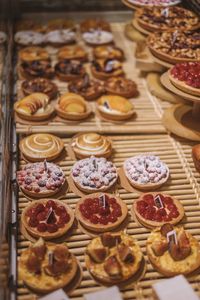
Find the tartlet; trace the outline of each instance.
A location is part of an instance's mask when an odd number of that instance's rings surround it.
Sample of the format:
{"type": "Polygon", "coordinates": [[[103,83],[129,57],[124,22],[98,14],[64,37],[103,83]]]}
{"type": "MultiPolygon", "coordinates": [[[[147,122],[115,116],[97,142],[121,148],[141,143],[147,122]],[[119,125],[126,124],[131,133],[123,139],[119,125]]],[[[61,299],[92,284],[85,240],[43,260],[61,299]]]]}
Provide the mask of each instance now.
{"type": "Polygon", "coordinates": [[[45,42],[53,46],[60,46],[73,43],[76,41],[76,35],[75,31],[68,29],[58,29],[56,30],[50,31],[45,34],[45,42]]]}
{"type": "Polygon", "coordinates": [[[59,79],[63,81],[71,81],[76,80],[80,78],[86,73],[85,69],[80,61],[76,60],[62,60],[55,65],[55,72],[59,79]]]}
{"type": "Polygon", "coordinates": [[[46,31],[49,32],[56,30],[66,29],[73,30],[75,29],[75,24],[73,20],[67,19],[57,18],[59,19],[54,19],[50,20],[47,22],[47,26],[46,31]]]}
{"type": "Polygon", "coordinates": [[[99,60],[94,60],[91,67],[91,71],[94,77],[101,80],[105,80],[111,77],[116,77],[125,75],[124,74],[124,70],[123,72],[122,64],[119,60],[113,59],[97,59],[99,60]]]}
{"type": "Polygon", "coordinates": [[[59,49],[59,50],[57,54],[58,60],[74,60],[87,61],[87,53],[84,49],[84,48],[78,45],[74,46],[65,46],[59,49]]]}
{"type": "Polygon", "coordinates": [[[109,31],[107,32],[111,31],[111,28],[108,22],[102,19],[89,19],[82,21],[80,24],[80,29],[82,33],[86,32],[101,29],[99,30],[109,31]]]}
{"type": "Polygon", "coordinates": [[[22,61],[31,62],[29,61],[45,60],[49,60],[49,53],[44,48],[40,47],[27,47],[20,50],[18,55],[20,60],[22,61]]]}
{"type": "Polygon", "coordinates": [[[123,50],[118,47],[109,45],[110,46],[108,46],[104,45],[106,46],[101,46],[95,47],[93,51],[93,56],[94,54],[95,59],[112,59],[123,60],[124,58],[124,54],[123,50]]]}
{"type": "Polygon", "coordinates": [[[38,32],[27,30],[23,30],[25,31],[17,31],[19,32],[15,33],[14,38],[15,43],[16,43],[23,46],[36,45],[41,45],[45,43],[45,38],[44,34],[38,32]]]}
{"type": "Polygon", "coordinates": [[[45,78],[41,78],[40,77],[30,80],[26,80],[22,82],[21,88],[23,92],[24,95],[29,95],[33,93],[42,93],[46,94],[49,98],[50,100],[55,98],[56,97],[58,93],[58,89],[57,85],[53,82],[45,78]]]}
{"type": "Polygon", "coordinates": [[[82,35],[83,40],[88,44],[94,46],[109,44],[113,42],[113,34],[110,32],[99,29],[95,30],[89,31],[88,32],[84,32],[82,35]]]}
{"type": "Polygon", "coordinates": [[[19,66],[19,74],[24,78],[29,80],[34,79],[40,77],[48,78],[52,78],[54,75],[54,71],[51,65],[51,62],[47,60],[37,60],[33,61],[26,61],[22,62],[19,66]]]}
{"type": "Polygon", "coordinates": [[[129,98],[136,96],[138,92],[137,90],[137,86],[135,82],[129,79],[128,79],[121,77],[111,77],[105,81],[105,86],[104,84],[105,89],[108,94],[117,95],[124,97],[129,98]]]}

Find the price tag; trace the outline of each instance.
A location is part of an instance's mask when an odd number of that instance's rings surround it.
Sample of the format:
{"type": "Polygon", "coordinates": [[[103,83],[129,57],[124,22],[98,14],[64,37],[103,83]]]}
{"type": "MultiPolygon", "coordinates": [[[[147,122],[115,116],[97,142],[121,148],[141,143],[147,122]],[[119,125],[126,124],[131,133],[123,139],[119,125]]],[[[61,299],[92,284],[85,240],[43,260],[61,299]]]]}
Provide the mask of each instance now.
{"type": "Polygon", "coordinates": [[[177,245],[178,244],[177,239],[176,231],[174,230],[170,231],[167,233],[167,240],[169,244],[171,243],[175,243],[177,245]]]}
{"type": "Polygon", "coordinates": [[[169,14],[169,8],[166,8],[162,10],[161,15],[167,18],[168,18],[169,14]]]}
{"type": "Polygon", "coordinates": [[[44,168],[46,172],[48,171],[47,162],[45,158],[44,163],[44,168]]]}
{"type": "Polygon", "coordinates": [[[48,254],[48,265],[50,266],[54,265],[53,264],[54,255],[52,251],[49,251],[48,254]]]}
{"type": "Polygon", "coordinates": [[[70,300],[63,290],[61,289],[59,289],[43,297],[39,298],[39,300],[70,300]]]}
{"type": "Polygon", "coordinates": [[[105,198],[105,194],[101,194],[103,195],[99,196],[99,204],[105,208],[106,204],[105,198]]]}
{"type": "Polygon", "coordinates": [[[107,101],[106,100],[103,104],[105,108],[109,109],[110,110],[109,102],[107,101]]]}
{"type": "Polygon", "coordinates": [[[159,208],[163,208],[163,206],[164,208],[163,203],[159,195],[157,195],[154,199],[155,205],[159,208]]]}
{"type": "Polygon", "coordinates": [[[49,210],[45,221],[46,221],[47,224],[48,222],[48,221],[53,211],[53,208],[51,206],[49,210]]]}
{"type": "Polygon", "coordinates": [[[171,41],[172,47],[175,43],[178,35],[178,33],[177,29],[174,33],[173,31],[172,38],[172,43],[171,41]]]}
{"type": "Polygon", "coordinates": [[[98,167],[95,157],[93,160],[93,165],[96,170],[98,169],[98,167]]]}

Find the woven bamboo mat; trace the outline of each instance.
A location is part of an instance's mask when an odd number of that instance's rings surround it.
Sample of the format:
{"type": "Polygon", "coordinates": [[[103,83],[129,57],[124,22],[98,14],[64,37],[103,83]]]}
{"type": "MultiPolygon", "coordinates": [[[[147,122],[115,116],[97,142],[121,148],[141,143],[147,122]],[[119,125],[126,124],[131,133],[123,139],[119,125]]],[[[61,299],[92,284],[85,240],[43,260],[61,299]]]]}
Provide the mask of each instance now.
{"type": "MultiPolygon", "coordinates": [[[[197,189],[195,187],[195,182],[191,171],[194,171],[190,155],[190,151],[191,145],[186,143],[181,144],[183,141],[176,141],[167,134],[158,135],[145,135],[137,136],[137,140],[134,136],[120,136],[109,136],[113,141],[114,154],[112,160],[118,168],[122,166],[123,161],[127,158],[145,152],[152,152],[160,156],[161,159],[166,162],[170,169],[171,179],[159,190],[176,197],[181,201],[185,209],[186,218],[181,224],[200,241],[200,232],[199,228],[200,218],[200,209],[197,189]]],[[[146,251],[145,246],[149,231],[138,224],[131,218],[127,228],[127,233],[137,239],[147,262],[147,271],[143,279],[137,284],[133,284],[127,288],[122,289],[123,299],[136,300],[146,299],[155,300],[152,291],[152,284],[164,277],[153,269],[146,256],[146,251]]],[[[89,236],[76,229],[67,241],[71,252],[75,254],[83,269],[83,278],[79,287],[72,293],[71,298],[77,300],[83,299],[83,294],[95,291],[101,288],[90,276],[85,267],[84,258],[84,254],[85,248],[90,240],[89,236]]],[[[132,193],[128,192],[119,186],[117,191],[128,207],[130,215],[130,209],[133,202],[140,194],[136,192],[132,193]]],[[[17,290],[17,300],[31,300],[36,298],[19,280],[17,290]]],[[[17,249],[18,247],[18,256],[28,246],[29,242],[18,231],[17,249]]],[[[67,156],[62,162],[61,160],[60,165],[66,174],[67,177],[74,162],[67,156]]],[[[63,201],[74,208],[79,198],[69,191],[63,201]]],[[[188,278],[193,287],[200,296],[200,274],[193,277],[188,278]]],[[[18,219],[20,220],[21,211],[27,204],[27,199],[19,192],[18,207],[18,219]]],[[[70,139],[64,137],[65,147],[70,139]]],[[[24,165],[24,161],[20,159],[20,166],[24,165]]]]}

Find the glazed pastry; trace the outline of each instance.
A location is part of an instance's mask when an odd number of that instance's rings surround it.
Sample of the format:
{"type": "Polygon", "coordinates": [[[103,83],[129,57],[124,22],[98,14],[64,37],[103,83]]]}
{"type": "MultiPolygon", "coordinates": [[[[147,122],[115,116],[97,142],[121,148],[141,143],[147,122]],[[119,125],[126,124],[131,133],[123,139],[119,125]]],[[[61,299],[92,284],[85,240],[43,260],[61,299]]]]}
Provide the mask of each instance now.
{"type": "Polygon", "coordinates": [[[198,145],[193,146],[192,151],[192,156],[195,167],[198,172],[200,172],[200,144],[196,144],[198,145]]]}
{"type": "Polygon", "coordinates": [[[135,82],[129,79],[124,78],[120,77],[112,77],[108,79],[107,79],[104,86],[107,93],[110,94],[117,95],[128,98],[134,97],[138,93],[137,88],[137,86],[135,82]]]}
{"type": "Polygon", "coordinates": [[[99,29],[95,30],[93,30],[88,32],[84,32],[82,35],[83,40],[87,43],[91,45],[96,45],[94,46],[108,44],[112,42],[113,42],[113,36],[111,32],[106,31],[99,29]]]}
{"type": "Polygon", "coordinates": [[[85,192],[89,193],[101,191],[105,191],[112,187],[116,182],[118,177],[117,170],[115,166],[114,166],[112,162],[106,160],[106,158],[97,158],[93,156],[89,158],[83,159],[75,163],[71,171],[71,176],[73,180],[79,189],[85,192]]]}
{"type": "Polygon", "coordinates": [[[39,77],[52,78],[54,75],[54,71],[52,67],[50,62],[47,60],[37,60],[35,61],[26,61],[21,63],[19,67],[19,72],[22,77],[26,79],[33,79],[39,77]]]}
{"type": "Polygon", "coordinates": [[[23,169],[17,172],[17,181],[20,188],[23,192],[29,196],[33,197],[42,198],[49,197],[59,192],[63,186],[65,182],[65,176],[61,168],[56,164],[44,161],[45,162],[38,162],[30,164],[24,165],[23,169]]]}
{"type": "Polygon", "coordinates": [[[49,104],[49,98],[46,94],[40,93],[33,93],[18,101],[14,104],[14,109],[18,116],[23,119],[33,121],[40,121],[48,119],[52,114],[54,110],[53,106],[49,104]]]}
{"type": "Polygon", "coordinates": [[[76,39],[76,33],[74,31],[67,29],[61,29],[57,30],[51,31],[47,33],[46,33],[45,37],[45,41],[48,43],[52,44],[56,46],[65,45],[65,44],[74,43],[76,39]]]}
{"type": "Polygon", "coordinates": [[[91,275],[99,281],[103,283],[110,283],[108,284],[120,283],[129,279],[135,275],[140,268],[143,260],[143,256],[140,248],[136,241],[129,235],[122,233],[103,233],[102,235],[92,239],[88,245],[86,249],[85,260],[86,266],[91,275]]]}
{"type": "Polygon", "coordinates": [[[104,96],[100,97],[97,103],[97,107],[102,116],[108,118],[106,119],[115,120],[125,120],[133,116],[134,112],[135,113],[133,104],[128,100],[127,99],[120,96],[110,95],[106,95],[108,96],[104,96]]]}
{"type": "Polygon", "coordinates": [[[49,80],[44,78],[38,78],[40,77],[30,80],[26,80],[22,82],[21,88],[24,94],[25,95],[29,95],[33,93],[42,93],[46,94],[49,98],[49,99],[53,99],[57,96],[58,92],[58,89],[56,84],[49,80]]]}
{"type": "Polygon", "coordinates": [[[64,148],[64,144],[62,140],[58,137],[51,134],[41,133],[38,133],[27,136],[20,141],[19,146],[20,150],[25,158],[30,161],[42,161],[45,159],[51,161],[55,159],[60,155],[64,148]]]}
{"type": "Polygon", "coordinates": [[[155,189],[159,187],[165,183],[168,180],[169,176],[169,170],[167,166],[164,162],[161,161],[159,157],[151,154],[142,154],[137,156],[136,156],[126,159],[124,163],[123,168],[125,174],[129,182],[132,186],[142,190],[150,190],[155,189]]]}
{"type": "Polygon", "coordinates": [[[93,80],[90,79],[87,73],[85,73],[85,74],[82,78],[78,79],[75,81],[70,82],[68,86],[68,90],[71,92],[76,93],[80,95],[87,100],[94,100],[100,97],[105,91],[103,83],[93,80]]]}
{"type": "Polygon", "coordinates": [[[100,29],[106,31],[111,31],[111,29],[109,23],[107,21],[100,19],[88,19],[80,23],[80,29],[82,33],[86,32],[100,29]]]}
{"type": "Polygon", "coordinates": [[[75,80],[80,78],[85,74],[85,70],[81,62],[76,60],[65,60],[58,62],[55,66],[55,70],[56,74],[60,80],[65,81],[70,81],[75,80]]]}
{"type": "Polygon", "coordinates": [[[147,243],[147,254],[150,261],[156,270],[166,276],[173,276],[181,274],[186,275],[191,273],[195,270],[200,266],[200,248],[197,239],[193,237],[190,233],[184,230],[183,227],[175,227],[168,223],[159,228],[153,230],[148,238],[147,243]],[[172,231],[174,231],[174,235],[172,231]]]}
{"type": "Polygon", "coordinates": [[[124,58],[124,53],[119,47],[113,46],[109,45],[111,46],[101,46],[95,47],[93,51],[93,56],[94,54],[95,59],[112,59],[123,60],[124,58]]]}
{"type": "Polygon", "coordinates": [[[152,7],[156,6],[161,7],[159,6],[167,7],[172,5],[176,5],[180,3],[182,1],[180,0],[128,0],[126,1],[134,5],[139,6],[154,6],[152,7]]]}
{"type": "Polygon", "coordinates": [[[75,24],[73,20],[67,19],[55,19],[48,21],[47,26],[47,32],[54,31],[54,30],[69,29],[71,30],[75,29],[75,24]]]}
{"type": "Polygon", "coordinates": [[[110,141],[107,137],[99,135],[100,134],[94,133],[85,133],[76,136],[72,138],[71,145],[72,148],[76,156],[76,157],[80,159],[89,157],[93,155],[97,157],[106,157],[106,158],[110,156],[112,152],[112,145],[110,141]]]}
{"type": "Polygon", "coordinates": [[[41,294],[48,293],[55,290],[65,287],[70,284],[76,275],[78,268],[78,264],[76,259],[74,255],[70,253],[66,244],[66,243],[59,244],[51,243],[46,243],[41,237],[36,243],[32,244],[26,249],[22,250],[19,260],[19,275],[24,284],[30,288],[31,290],[41,294]]]}
{"type": "Polygon", "coordinates": [[[74,60],[87,61],[87,52],[85,51],[83,47],[76,45],[78,46],[65,46],[59,49],[57,56],[58,56],[58,60],[74,60]]]}
{"type": "Polygon", "coordinates": [[[18,56],[19,54],[19,59],[22,61],[28,62],[42,60],[49,60],[49,55],[47,51],[43,48],[39,47],[27,47],[20,50],[18,56]]]}
{"type": "Polygon", "coordinates": [[[94,61],[91,67],[91,71],[94,77],[101,80],[105,80],[113,76],[114,77],[123,76],[123,71],[121,62],[117,60],[113,59],[105,59],[107,60],[101,59],[99,59],[94,61]]]}
{"type": "Polygon", "coordinates": [[[44,43],[45,42],[45,38],[44,34],[37,32],[33,31],[29,31],[25,30],[26,31],[19,31],[14,35],[14,39],[16,43],[23,46],[34,45],[40,45],[44,43]]]}

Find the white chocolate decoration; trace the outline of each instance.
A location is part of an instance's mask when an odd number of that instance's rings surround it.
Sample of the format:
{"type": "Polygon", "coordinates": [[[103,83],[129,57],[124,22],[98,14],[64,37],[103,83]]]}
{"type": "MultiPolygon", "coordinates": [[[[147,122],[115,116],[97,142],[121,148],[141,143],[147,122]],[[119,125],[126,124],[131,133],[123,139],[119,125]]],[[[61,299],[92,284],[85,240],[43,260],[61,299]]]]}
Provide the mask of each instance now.
{"type": "Polygon", "coordinates": [[[20,44],[23,45],[39,45],[43,43],[45,39],[44,34],[38,33],[40,32],[28,31],[20,31],[16,33],[14,37],[15,42],[20,44]]]}
{"type": "Polygon", "coordinates": [[[82,34],[83,39],[88,43],[93,44],[97,44],[99,45],[112,42],[113,38],[113,36],[111,32],[109,32],[101,30],[93,30],[86,32],[82,34]]]}

